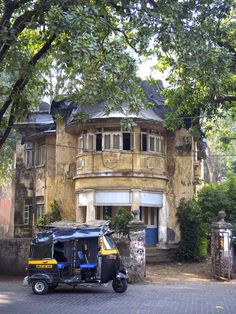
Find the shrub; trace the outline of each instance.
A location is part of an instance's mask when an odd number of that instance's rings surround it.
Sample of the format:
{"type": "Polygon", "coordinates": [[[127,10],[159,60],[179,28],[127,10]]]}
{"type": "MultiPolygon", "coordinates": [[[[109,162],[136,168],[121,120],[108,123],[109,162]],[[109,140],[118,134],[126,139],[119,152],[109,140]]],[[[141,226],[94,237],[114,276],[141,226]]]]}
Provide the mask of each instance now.
{"type": "Polygon", "coordinates": [[[118,207],[113,221],[112,222],[112,228],[119,234],[124,236],[128,234],[128,224],[132,219],[133,217],[130,211],[125,208],[121,207],[118,207]]]}
{"type": "Polygon", "coordinates": [[[180,260],[191,261],[195,261],[206,257],[207,253],[208,244],[210,240],[210,227],[212,222],[217,221],[218,212],[222,210],[226,211],[226,221],[231,223],[236,231],[236,174],[229,174],[227,180],[219,184],[210,184],[202,188],[197,197],[190,201],[181,200],[179,207],[177,209],[177,217],[180,227],[181,241],[177,249],[177,256],[180,260]]]}
{"type": "Polygon", "coordinates": [[[202,213],[195,200],[187,201],[182,199],[178,208],[177,209],[177,217],[180,228],[181,240],[177,248],[177,258],[182,261],[197,261],[207,256],[207,252],[202,244],[208,243],[207,238],[207,232],[208,228],[207,224],[203,220],[202,213]]]}
{"type": "Polygon", "coordinates": [[[36,224],[37,228],[44,228],[46,225],[56,221],[60,221],[61,219],[61,210],[59,202],[57,200],[53,200],[50,205],[51,209],[52,210],[48,213],[43,214],[42,216],[38,218],[36,224]]]}

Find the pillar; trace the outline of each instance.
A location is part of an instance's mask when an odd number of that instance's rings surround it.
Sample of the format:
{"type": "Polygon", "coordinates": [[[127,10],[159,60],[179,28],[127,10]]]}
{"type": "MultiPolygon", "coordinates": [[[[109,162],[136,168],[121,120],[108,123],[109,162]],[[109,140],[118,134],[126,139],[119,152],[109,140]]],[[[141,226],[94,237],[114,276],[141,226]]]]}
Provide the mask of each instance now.
{"type": "Polygon", "coordinates": [[[218,216],[218,222],[212,223],[211,228],[211,258],[212,272],[213,276],[219,279],[224,279],[229,280],[231,279],[232,265],[232,251],[231,247],[232,235],[232,225],[224,220],[226,216],[225,211],[219,211],[218,216]]]}
{"type": "Polygon", "coordinates": [[[167,242],[167,204],[166,195],[167,194],[163,193],[163,206],[159,209],[158,222],[158,246],[165,246],[167,242]]]}
{"type": "MultiPolygon", "coordinates": [[[[136,210],[134,209],[139,209],[140,207],[140,190],[132,190],[132,198],[131,211],[136,210]]],[[[139,217],[138,217],[139,219],[141,218],[139,217]]]]}
{"type": "Polygon", "coordinates": [[[133,210],[134,215],[134,219],[128,224],[129,234],[130,256],[130,262],[128,266],[128,271],[131,282],[139,282],[143,281],[145,276],[146,262],[145,255],[146,257],[145,244],[145,229],[146,227],[143,222],[139,220],[139,211],[138,209],[134,211],[133,210]]]}
{"type": "Polygon", "coordinates": [[[90,190],[88,191],[87,192],[87,204],[86,219],[86,223],[87,221],[91,221],[95,220],[95,214],[94,197],[94,190],[90,190]]]}

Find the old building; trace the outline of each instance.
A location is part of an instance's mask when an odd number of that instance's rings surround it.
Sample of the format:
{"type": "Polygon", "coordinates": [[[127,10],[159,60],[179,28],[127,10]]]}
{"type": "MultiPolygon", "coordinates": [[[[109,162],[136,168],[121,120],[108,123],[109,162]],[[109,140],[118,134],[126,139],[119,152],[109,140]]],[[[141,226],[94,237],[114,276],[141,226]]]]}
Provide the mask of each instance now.
{"type": "Polygon", "coordinates": [[[30,236],[37,219],[42,213],[50,211],[50,202],[54,199],[60,202],[62,209],[62,217],[82,222],[114,215],[118,207],[124,207],[129,210],[140,209],[140,218],[147,225],[146,240],[147,245],[163,245],[180,240],[176,218],[176,209],[181,198],[191,198],[195,192],[200,174],[199,165],[196,155],[197,146],[186,129],[180,129],[175,132],[167,132],[163,125],[163,120],[167,110],[159,91],[143,82],[142,84],[147,98],[156,105],[150,109],[143,110],[137,115],[130,115],[123,105],[123,112],[115,112],[105,116],[102,105],[93,106],[85,108],[89,119],[82,127],[76,121],[76,115],[83,109],[73,102],[64,100],[52,103],[50,113],[47,105],[41,104],[39,111],[31,112],[25,122],[16,126],[21,135],[17,147],[15,211],[15,236],[30,236]],[[131,130],[124,130],[121,126],[121,118],[132,117],[134,123],[131,130]]]}

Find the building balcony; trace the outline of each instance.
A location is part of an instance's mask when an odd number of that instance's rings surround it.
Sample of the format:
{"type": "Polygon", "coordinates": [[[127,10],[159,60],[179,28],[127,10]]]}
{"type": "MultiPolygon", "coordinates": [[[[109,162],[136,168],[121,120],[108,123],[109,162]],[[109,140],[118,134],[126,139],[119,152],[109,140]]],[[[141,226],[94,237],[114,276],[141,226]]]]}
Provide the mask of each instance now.
{"type": "Polygon", "coordinates": [[[127,177],[131,176],[144,177],[166,177],[166,159],[163,154],[149,153],[144,152],[142,153],[138,152],[108,151],[104,151],[102,152],[85,152],[77,156],[76,161],[76,178],[86,177],[103,176],[118,176],[127,177]]]}

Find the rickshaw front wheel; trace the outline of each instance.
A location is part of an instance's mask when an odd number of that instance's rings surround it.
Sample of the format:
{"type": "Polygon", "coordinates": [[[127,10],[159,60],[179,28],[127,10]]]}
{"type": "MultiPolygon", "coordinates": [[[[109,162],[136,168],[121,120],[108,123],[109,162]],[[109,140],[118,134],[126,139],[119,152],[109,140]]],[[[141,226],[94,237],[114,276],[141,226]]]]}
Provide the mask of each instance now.
{"type": "Polygon", "coordinates": [[[122,278],[123,279],[114,279],[112,283],[112,286],[115,292],[118,293],[122,293],[126,291],[127,289],[128,283],[127,285],[127,280],[122,278]]]}
{"type": "Polygon", "coordinates": [[[48,290],[48,285],[46,281],[44,280],[34,280],[32,283],[32,289],[34,293],[40,295],[45,294],[48,290]]]}

